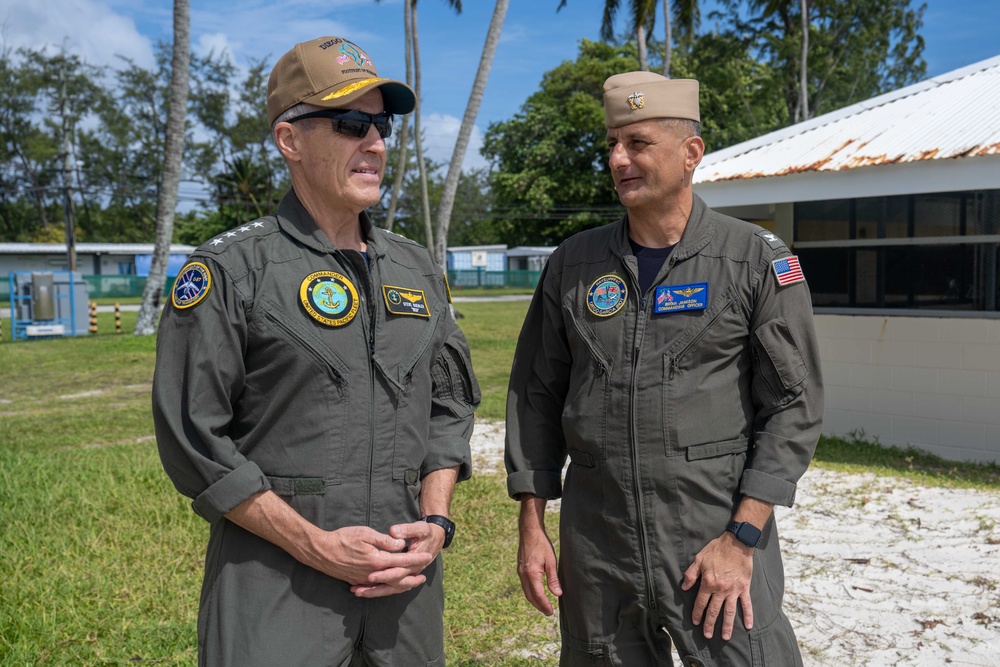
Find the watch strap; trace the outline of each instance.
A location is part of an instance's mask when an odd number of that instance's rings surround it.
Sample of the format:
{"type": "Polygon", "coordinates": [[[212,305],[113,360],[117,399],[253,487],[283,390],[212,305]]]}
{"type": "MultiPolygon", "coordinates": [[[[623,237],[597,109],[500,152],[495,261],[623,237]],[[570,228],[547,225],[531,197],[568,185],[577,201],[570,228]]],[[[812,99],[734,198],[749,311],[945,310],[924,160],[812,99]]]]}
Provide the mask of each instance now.
{"type": "Polygon", "coordinates": [[[425,521],[439,526],[445,530],[445,538],[442,549],[449,547],[453,539],[456,527],[454,522],[447,518],[441,515],[429,515],[424,518],[425,521]]]}
{"type": "Polygon", "coordinates": [[[750,548],[756,548],[760,542],[762,533],[757,527],[750,523],[744,522],[730,521],[725,529],[734,534],[739,541],[750,548]]]}

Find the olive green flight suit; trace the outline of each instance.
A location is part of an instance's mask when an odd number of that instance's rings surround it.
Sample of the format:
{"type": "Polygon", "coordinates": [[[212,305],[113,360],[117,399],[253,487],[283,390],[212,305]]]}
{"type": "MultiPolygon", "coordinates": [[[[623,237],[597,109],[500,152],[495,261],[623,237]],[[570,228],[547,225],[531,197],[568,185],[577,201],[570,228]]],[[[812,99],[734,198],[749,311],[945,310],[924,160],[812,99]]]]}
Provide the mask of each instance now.
{"type": "Polygon", "coordinates": [[[326,530],[365,525],[385,534],[391,525],[419,521],[421,480],[428,472],[460,465],[460,481],[470,477],[473,412],[480,398],[465,339],[451,317],[443,274],[424,247],[375,227],[361,214],[370,267],[361,253],[335,249],[291,192],[281,203],[276,216],[262,218],[214,238],[196,251],[182,271],[160,322],[152,405],[162,465],[179,491],[193,499],[193,509],[211,524],[198,622],[199,665],[214,667],[369,664],[384,667],[443,665],[443,599],[441,558],[426,569],[427,583],[409,592],[368,601],[354,597],[347,584],[303,565],[281,549],[224,519],[224,515],[256,492],[271,489],[310,522],[326,530]]]}
{"type": "Polygon", "coordinates": [[[820,431],[823,397],[809,289],[804,281],[780,286],[771,262],[790,255],[783,242],[761,228],[711,211],[697,196],[685,233],[646,294],[637,294],[637,264],[627,238],[627,219],[571,237],[551,255],[531,305],[518,342],[508,396],[506,461],[510,496],[526,493],[549,499],[562,497],[560,535],[562,665],[669,665],[671,638],[686,666],[801,665],[793,632],[781,609],[783,574],[774,519],[770,520],[755,554],[751,590],[755,624],[747,633],[740,611],[732,640],[706,639],[690,619],[697,588],[682,592],[683,573],[706,544],[721,535],[744,494],[777,505],[792,506],[797,481],[809,465],[820,431]],[[564,483],[560,477],[567,455],[570,461],[564,483]]]}

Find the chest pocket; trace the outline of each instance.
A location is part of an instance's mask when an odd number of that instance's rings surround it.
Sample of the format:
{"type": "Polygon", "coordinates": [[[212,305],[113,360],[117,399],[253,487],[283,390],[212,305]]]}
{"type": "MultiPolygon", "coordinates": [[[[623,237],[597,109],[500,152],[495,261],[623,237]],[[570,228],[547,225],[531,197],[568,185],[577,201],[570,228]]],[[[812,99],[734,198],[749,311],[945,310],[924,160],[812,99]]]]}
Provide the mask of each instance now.
{"type": "Polygon", "coordinates": [[[580,313],[568,318],[572,322],[575,341],[572,345],[574,357],[579,356],[572,365],[561,421],[568,453],[574,463],[588,465],[607,459],[608,421],[611,410],[613,357],[580,313]]]}
{"type": "MultiPolygon", "coordinates": [[[[339,484],[343,465],[345,424],[349,416],[350,382],[349,367],[338,352],[325,343],[317,334],[301,324],[303,316],[286,312],[274,301],[264,297],[259,300],[249,330],[251,340],[247,347],[247,373],[244,391],[239,398],[240,408],[237,412],[254,423],[253,432],[257,444],[252,457],[267,475],[292,478],[304,476],[322,477],[330,484],[339,484]]],[[[358,337],[357,331],[345,332],[349,336],[358,337]]]]}
{"type": "Polygon", "coordinates": [[[684,455],[690,459],[742,450],[747,446],[753,410],[748,383],[750,375],[749,337],[747,320],[735,287],[729,287],[714,301],[699,320],[683,333],[677,341],[667,349],[662,358],[662,425],[666,456],[684,455]]]}

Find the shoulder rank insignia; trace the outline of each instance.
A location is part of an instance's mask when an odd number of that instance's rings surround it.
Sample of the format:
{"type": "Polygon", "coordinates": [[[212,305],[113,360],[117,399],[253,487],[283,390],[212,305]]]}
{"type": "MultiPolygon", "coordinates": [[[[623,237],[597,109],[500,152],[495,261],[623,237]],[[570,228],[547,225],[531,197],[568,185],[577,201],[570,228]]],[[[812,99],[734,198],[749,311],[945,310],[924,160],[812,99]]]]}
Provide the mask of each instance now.
{"type": "Polygon", "coordinates": [[[765,229],[761,229],[754,234],[764,241],[774,250],[779,250],[783,249],[787,246],[782,239],[775,234],[765,229]]]}
{"type": "Polygon", "coordinates": [[[590,312],[600,317],[607,317],[615,314],[623,308],[627,299],[627,286],[621,278],[612,274],[607,274],[596,279],[589,288],[587,295],[587,307],[590,312]]]}
{"type": "Polygon", "coordinates": [[[797,256],[791,255],[773,261],[772,266],[779,285],[782,286],[804,281],[804,276],[797,256]]]}
{"type": "Polygon", "coordinates": [[[657,286],[655,292],[654,313],[658,314],[686,310],[706,309],[708,302],[708,283],[703,283],[669,286],[657,286]]]}
{"type": "Polygon", "coordinates": [[[171,293],[171,300],[174,306],[179,309],[191,308],[201,302],[208,295],[212,282],[210,271],[205,264],[195,261],[185,265],[176,277],[171,293]]]}
{"type": "Polygon", "coordinates": [[[359,297],[355,287],[348,278],[339,273],[328,271],[319,271],[308,275],[300,284],[300,300],[307,313],[315,320],[328,326],[341,326],[350,322],[355,316],[359,307],[359,297]]]}
{"type": "Polygon", "coordinates": [[[453,299],[448,278],[447,273],[448,272],[444,272],[443,277],[444,275],[444,283],[446,290],[447,298],[449,303],[453,303],[453,299]]]}
{"type": "Polygon", "coordinates": [[[431,316],[426,300],[425,294],[423,290],[414,289],[395,286],[383,285],[383,294],[388,311],[393,314],[427,317],[431,316]]]}

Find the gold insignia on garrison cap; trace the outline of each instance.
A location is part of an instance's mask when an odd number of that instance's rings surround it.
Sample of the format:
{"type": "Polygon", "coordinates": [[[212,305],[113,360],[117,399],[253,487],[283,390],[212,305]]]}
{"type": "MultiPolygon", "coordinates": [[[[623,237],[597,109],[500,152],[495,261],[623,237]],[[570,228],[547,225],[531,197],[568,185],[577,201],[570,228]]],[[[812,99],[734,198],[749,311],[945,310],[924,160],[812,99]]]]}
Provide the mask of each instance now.
{"type": "Polygon", "coordinates": [[[677,118],[700,122],[699,97],[699,82],[692,79],[669,79],[656,73],[639,71],[620,74],[609,77],[604,84],[604,103],[606,127],[616,128],[643,120],[677,118]]]}

